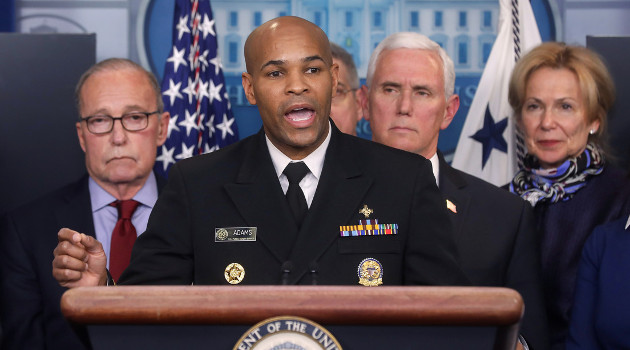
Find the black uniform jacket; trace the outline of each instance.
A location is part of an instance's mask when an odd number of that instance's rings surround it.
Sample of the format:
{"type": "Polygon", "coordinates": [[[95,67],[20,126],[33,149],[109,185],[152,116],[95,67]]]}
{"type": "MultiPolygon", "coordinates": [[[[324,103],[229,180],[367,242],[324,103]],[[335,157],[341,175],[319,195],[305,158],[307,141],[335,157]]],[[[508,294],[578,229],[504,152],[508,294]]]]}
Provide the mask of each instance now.
{"type": "Polygon", "coordinates": [[[359,285],[358,271],[364,259],[375,259],[380,265],[383,285],[467,285],[468,281],[458,265],[451,223],[432,174],[430,163],[422,157],[343,134],[332,123],[332,134],[314,199],[299,231],[295,223],[281,188],[268,151],[263,131],[219,151],[181,161],[172,168],[167,185],[152,212],[147,230],[135,243],[129,268],[122,274],[120,282],[124,284],[188,284],[227,285],[225,269],[233,263],[239,264],[245,272],[240,285],[261,284],[312,284],[313,280],[322,285],[359,285]],[[368,218],[397,229],[395,234],[341,237],[342,226],[358,225],[366,217],[359,211],[365,207],[373,211],[368,218]],[[221,239],[222,228],[233,234],[233,228],[257,231],[252,240],[221,239]]]}

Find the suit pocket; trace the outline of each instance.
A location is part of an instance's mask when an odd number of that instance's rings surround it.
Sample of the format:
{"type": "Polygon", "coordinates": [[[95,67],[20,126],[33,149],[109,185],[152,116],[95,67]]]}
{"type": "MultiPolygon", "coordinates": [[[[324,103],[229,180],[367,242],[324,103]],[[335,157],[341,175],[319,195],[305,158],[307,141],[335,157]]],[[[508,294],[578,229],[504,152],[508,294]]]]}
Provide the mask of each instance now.
{"type": "Polygon", "coordinates": [[[383,235],[381,236],[367,236],[345,237],[340,237],[338,240],[338,250],[340,254],[380,253],[401,253],[401,244],[397,235],[383,235]]]}

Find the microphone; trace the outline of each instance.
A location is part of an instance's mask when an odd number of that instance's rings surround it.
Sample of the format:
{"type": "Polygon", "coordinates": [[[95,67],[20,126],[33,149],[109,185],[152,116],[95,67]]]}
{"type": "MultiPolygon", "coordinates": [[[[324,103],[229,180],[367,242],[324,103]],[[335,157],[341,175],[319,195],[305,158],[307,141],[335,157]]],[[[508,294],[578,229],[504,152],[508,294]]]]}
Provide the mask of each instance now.
{"type": "Polygon", "coordinates": [[[312,281],[311,285],[318,285],[318,266],[316,262],[314,261],[309,264],[309,271],[311,275],[312,281]]]}
{"type": "Polygon", "coordinates": [[[281,284],[284,285],[288,285],[288,281],[290,272],[293,267],[293,265],[291,261],[285,261],[281,266],[281,284]]]}

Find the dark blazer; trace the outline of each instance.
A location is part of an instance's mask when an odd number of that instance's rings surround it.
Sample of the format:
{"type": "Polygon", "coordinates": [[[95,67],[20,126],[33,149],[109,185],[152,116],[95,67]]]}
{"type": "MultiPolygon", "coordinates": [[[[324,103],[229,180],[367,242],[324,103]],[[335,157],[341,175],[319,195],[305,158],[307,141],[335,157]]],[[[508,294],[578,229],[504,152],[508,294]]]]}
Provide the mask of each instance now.
{"type": "Polygon", "coordinates": [[[566,350],[583,349],[595,350],[600,349],[629,349],[630,316],[630,279],[627,274],[630,269],[630,230],[626,229],[627,216],[620,219],[597,227],[585,243],[577,275],[574,301],[566,350]]]}
{"type": "Polygon", "coordinates": [[[457,213],[449,210],[449,215],[453,222],[455,239],[459,253],[461,267],[474,286],[499,286],[513,288],[521,294],[525,303],[525,311],[521,332],[532,349],[548,349],[548,332],[540,270],[540,263],[535,223],[531,206],[519,197],[480,179],[453,168],[446,163],[441,153],[438,152],[439,160],[439,185],[444,197],[455,205],[457,213]]]}
{"type": "Polygon", "coordinates": [[[541,234],[541,253],[542,277],[550,330],[551,348],[555,350],[564,349],[573,301],[578,264],[584,244],[596,226],[627,216],[630,211],[630,185],[624,173],[615,167],[606,164],[602,173],[588,178],[586,186],[577,191],[571,199],[554,203],[538,203],[534,209],[538,230],[541,234]]]}
{"type": "Polygon", "coordinates": [[[293,220],[270,158],[263,131],[219,151],[181,161],[170,170],[169,181],[152,213],[147,230],[135,244],[130,265],[121,277],[121,284],[201,284],[226,285],[225,270],[230,263],[239,263],[246,270],[242,284],[280,284],[282,280],[281,268],[286,261],[291,262],[286,278],[287,284],[310,284],[314,282],[324,285],[358,285],[358,267],[365,258],[377,259],[382,266],[382,281],[384,285],[418,284],[443,285],[466,285],[467,281],[457,263],[450,222],[432,174],[429,162],[422,157],[343,134],[333,125],[330,143],[326,153],[323,169],[312,204],[299,231],[293,220]],[[374,211],[370,219],[378,219],[380,224],[398,224],[398,235],[340,237],[340,225],[357,225],[364,216],[358,212],[365,205],[374,211]],[[216,242],[215,230],[232,227],[257,227],[256,241],[230,241],[216,242]]]}
{"type": "MultiPolygon", "coordinates": [[[[65,290],[52,276],[53,251],[57,244],[57,233],[60,228],[67,227],[94,236],[94,229],[88,185],[88,175],[78,181],[59,189],[39,200],[20,208],[4,217],[0,239],[1,259],[0,271],[2,311],[3,349],[80,349],[84,346],[60,312],[60,299],[65,290]]],[[[81,334],[82,340],[86,340],[85,334],[81,334]]]]}
{"type": "MultiPolygon", "coordinates": [[[[2,303],[3,349],[80,349],[89,343],[84,329],[78,328],[76,334],[60,312],[60,299],[66,288],[61,287],[52,275],[53,251],[57,245],[57,233],[63,226],[95,237],[88,182],[89,177],[86,175],[78,181],[55,191],[6,215],[3,219],[0,234],[0,299],[2,303]]],[[[156,176],[159,189],[163,182],[156,176]]]]}

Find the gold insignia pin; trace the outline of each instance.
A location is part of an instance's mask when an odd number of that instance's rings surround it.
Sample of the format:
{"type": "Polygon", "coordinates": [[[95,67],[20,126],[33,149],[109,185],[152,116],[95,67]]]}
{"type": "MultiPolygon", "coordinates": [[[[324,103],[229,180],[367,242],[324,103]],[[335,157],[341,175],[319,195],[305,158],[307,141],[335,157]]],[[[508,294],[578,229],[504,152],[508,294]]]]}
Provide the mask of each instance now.
{"type": "Polygon", "coordinates": [[[243,267],[243,266],[238,263],[230,263],[226,268],[224,274],[224,276],[227,282],[231,284],[238,284],[243,281],[245,275],[245,271],[243,267]]]}
{"type": "Polygon", "coordinates": [[[364,204],[364,206],[360,211],[359,209],[359,213],[364,215],[366,219],[369,218],[369,214],[370,216],[373,212],[373,210],[369,208],[368,208],[366,204],[364,204]]]}
{"type": "Polygon", "coordinates": [[[446,205],[447,209],[448,209],[454,213],[457,213],[457,209],[455,204],[449,200],[447,198],[446,200],[446,205]]]}
{"type": "Polygon", "coordinates": [[[215,235],[217,240],[223,241],[227,239],[229,235],[228,231],[224,228],[219,228],[221,229],[216,230],[215,235]]]}
{"type": "Polygon", "coordinates": [[[382,285],[383,270],[381,265],[379,261],[373,258],[366,258],[359,264],[358,269],[359,284],[370,287],[382,285]]]}

